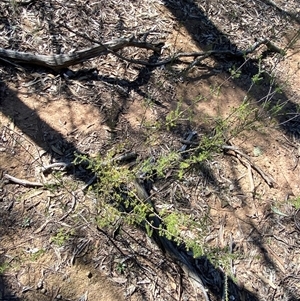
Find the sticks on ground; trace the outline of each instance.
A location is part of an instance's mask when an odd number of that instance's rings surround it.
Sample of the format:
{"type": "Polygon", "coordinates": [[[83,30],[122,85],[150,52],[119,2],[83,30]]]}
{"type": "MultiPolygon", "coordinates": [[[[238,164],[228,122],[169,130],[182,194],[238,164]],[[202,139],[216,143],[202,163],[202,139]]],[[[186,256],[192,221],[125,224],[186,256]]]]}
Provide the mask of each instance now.
{"type": "Polygon", "coordinates": [[[3,176],[4,178],[9,180],[10,181],[15,183],[18,184],[25,186],[39,187],[43,187],[45,185],[39,182],[33,182],[17,178],[12,176],[8,174],[4,174],[3,176]]]}
{"type": "Polygon", "coordinates": [[[240,158],[239,159],[247,168],[249,164],[250,164],[252,168],[260,174],[260,175],[269,186],[270,187],[274,187],[276,184],[275,180],[269,175],[268,175],[260,168],[251,161],[250,157],[245,154],[236,147],[235,146],[227,145],[223,145],[222,148],[226,151],[232,151],[234,156],[236,156],[238,155],[246,159],[246,161],[240,158]]]}
{"type": "Polygon", "coordinates": [[[58,71],[64,68],[81,63],[104,54],[112,53],[121,59],[135,64],[156,67],[154,66],[159,66],[174,62],[178,59],[184,57],[194,57],[195,59],[190,65],[187,71],[206,57],[219,55],[235,57],[242,57],[255,51],[260,45],[266,45],[269,51],[283,53],[283,51],[268,40],[264,39],[256,43],[248,49],[244,51],[222,50],[214,50],[203,52],[177,53],[161,61],[153,63],[145,61],[126,58],[116,52],[127,47],[137,47],[155,51],[155,52],[160,53],[162,44],[153,44],[139,41],[133,36],[127,38],[115,39],[105,43],[101,43],[87,49],[84,49],[79,51],[66,54],[61,54],[43,55],[0,48],[0,58],[5,59],[10,59],[18,63],[34,64],[52,69],[58,71]]]}

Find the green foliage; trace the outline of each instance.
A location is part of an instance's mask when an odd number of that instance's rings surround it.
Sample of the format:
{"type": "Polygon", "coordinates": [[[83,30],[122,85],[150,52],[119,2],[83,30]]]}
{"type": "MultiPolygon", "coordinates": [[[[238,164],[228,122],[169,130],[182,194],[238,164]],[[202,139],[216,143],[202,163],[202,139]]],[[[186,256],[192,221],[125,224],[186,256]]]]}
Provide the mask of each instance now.
{"type": "Polygon", "coordinates": [[[235,64],[233,67],[229,68],[229,72],[230,72],[232,78],[236,79],[240,78],[241,74],[241,70],[236,68],[235,64]]]}
{"type": "Polygon", "coordinates": [[[126,263],[122,262],[119,262],[116,267],[117,272],[121,274],[124,274],[127,267],[126,263]]]}
{"type": "Polygon", "coordinates": [[[10,267],[9,263],[5,262],[1,264],[0,265],[0,275],[4,274],[9,268],[10,267]]]}
{"type": "Polygon", "coordinates": [[[149,237],[152,237],[153,233],[153,223],[146,222],[145,224],[145,228],[146,232],[149,237]]]}
{"type": "MultiPolygon", "coordinates": [[[[159,234],[179,244],[183,244],[187,249],[192,251],[195,257],[206,255],[216,266],[222,266],[226,274],[230,274],[230,262],[234,258],[227,248],[213,248],[205,243],[208,226],[208,220],[206,216],[201,216],[197,220],[189,215],[179,212],[174,209],[155,212],[148,198],[147,193],[141,190],[140,186],[136,185],[138,181],[137,173],[150,174],[155,173],[158,178],[172,177],[177,181],[182,181],[187,173],[192,172],[201,164],[222,150],[222,146],[233,137],[239,135],[242,131],[256,129],[260,116],[258,108],[251,104],[250,98],[245,97],[241,105],[231,110],[230,114],[224,118],[218,117],[213,120],[213,130],[211,134],[203,135],[198,144],[187,150],[185,154],[181,154],[174,150],[170,150],[156,157],[155,161],[150,159],[139,162],[130,167],[116,163],[114,158],[122,152],[122,145],[118,145],[106,154],[92,159],[82,155],[77,156],[74,164],[83,164],[97,175],[98,182],[89,190],[97,196],[97,214],[96,223],[100,228],[111,227],[120,222],[130,225],[142,225],[150,237],[158,229],[153,226],[154,217],[161,221],[159,228],[159,234]]],[[[190,107],[184,107],[182,101],[178,101],[175,109],[166,116],[166,125],[168,130],[173,129],[183,120],[192,120],[194,116],[191,107],[204,98],[198,97],[190,107]]],[[[161,123],[159,127],[149,125],[146,129],[151,131],[151,136],[159,135],[161,128],[161,123]]],[[[57,233],[55,241],[59,244],[66,240],[66,233],[57,233]]],[[[260,83],[261,71],[252,79],[255,84],[260,83]]],[[[232,76],[240,77],[240,70],[231,70],[232,76]]],[[[211,92],[216,94],[220,93],[220,86],[212,88],[211,92]]],[[[123,266],[116,268],[123,273],[123,266]]]]}
{"type": "Polygon", "coordinates": [[[116,208],[112,206],[103,206],[99,212],[97,217],[96,220],[97,225],[101,228],[108,227],[106,226],[114,225],[118,219],[119,220],[122,216],[122,213],[116,208]]]}
{"type": "Polygon", "coordinates": [[[208,258],[214,266],[216,266],[221,267],[224,272],[225,280],[225,296],[227,293],[226,283],[227,279],[226,279],[229,275],[233,281],[237,281],[233,273],[232,272],[232,261],[238,259],[241,255],[237,253],[234,254],[230,252],[229,248],[227,247],[222,248],[218,247],[214,247],[216,248],[211,248],[207,250],[206,254],[208,258]]]}
{"type": "MultiPolygon", "coordinates": [[[[154,162],[147,160],[130,169],[126,166],[121,166],[115,163],[113,159],[114,150],[110,152],[107,156],[103,158],[99,157],[94,159],[89,159],[85,156],[79,155],[76,159],[76,164],[83,163],[87,164],[90,169],[97,174],[99,180],[92,189],[93,193],[96,193],[98,201],[97,207],[98,215],[96,219],[97,224],[100,228],[107,227],[113,227],[118,220],[129,225],[143,225],[148,235],[152,236],[154,229],[151,221],[155,215],[161,222],[159,233],[164,236],[178,243],[184,243],[189,250],[193,250],[195,255],[203,254],[203,238],[205,233],[204,228],[205,220],[196,222],[188,215],[178,212],[167,212],[162,210],[159,214],[155,213],[151,204],[147,200],[147,195],[136,185],[137,181],[136,176],[139,170],[145,173],[151,173],[154,169],[158,177],[165,177],[166,173],[171,170],[174,171],[174,176],[178,175],[179,178],[194,165],[208,158],[215,147],[216,140],[212,139],[204,139],[204,143],[200,145],[195,154],[183,160],[178,152],[171,151],[166,154],[161,156],[154,162]],[[181,234],[183,229],[189,229],[193,234],[191,240],[181,234]]],[[[59,232],[53,240],[60,245],[67,239],[65,232],[59,232]]]]}
{"type": "Polygon", "coordinates": [[[290,203],[294,206],[296,210],[300,209],[300,196],[296,198],[290,200],[290,203]]]}
{"type": "MultiPolygon", "coordinates": [[[[134,184],[136,180],[137,168],[128,169],[128,166],[119,166],[113,159],[115,151],[110,151],[104,159],[100,157],[93,159],[89,159],[85,156],[78,156],[75,161],[77,165],[83,162],[88,163],[88,168],[92,170],[97,176],[98,180],[92,189],[93,193],[96,193],[98,201],[97,205],[98,211],[98,215],[96,219],[97,225],[101,228],[111,226],[115,224],[120,219],[124,222],[130,225],[139,224],[146,220],[153,210],[149,203],[144,201],[141,195],[144,192],[139,191],[139,186],[134,184]]],[[[150,170],[150,162],[145,162],[142,170],[150,170]]],[[[149,228],[149,235],[151,232],[149,228]]],[[[163,161],[161,164],[165,164],[163,161]]]]}
{"type": "Polygon", "coordinates": [[[178,160],[179,156],[177,152],[171,151],[167,154],[164,156],[162,156],[158,159],[156,165],[155,163],[155,168],[157,172],[158,176],[162,177],[165,176],[166,171],[167,171],[178,162],[178,160]]]}
{"type": "Polygon", "coordinates": [[[22,224],[22,228],[27,228],[31,226],[32,222],[31,218],[29,217],[25,217],[23,220],[22,224]]]}
{"type": "Polygon", "coordinates": [[[32,253],[31,258],[30,256],[31,261],[37,261],[46,251],[43,249],[41,249],[36,252],[32,253]]]}
{"type": "Polygon", "coordinates": [[[251,78],[253,83],[255,84],[259,84],[263,79],[263,76],[262,78],[261,73],[258,73],[256,74],[251,78]]]}
{"type": "Polygon", "coordinates": [[[254,129],[258,126],[258,122],[260,119],[259,113],[259,109],[250,103],[246,97],[241,104],[237,107],[232,109],[230,114],[223,120],[219,126],[219,131],[222,132],[226,139],[230,139],[236,137],[244,131],[248,131],[254,129]]]}
{"type": "Polygon", "coordinates": [[[196,220],[190,215],[180,212],[175,211],[171,212],[161,211],[160,216],[162,223],[165,227],[161,226],[159,230],[160,235],[165,237],[179,244],[184,244],[187,250],[192,251],[195,258],[204,255],[207,250],[209,249],[204,246],[204,239],[207,234],[208,224],[208,219],[204,215],[200,220],[196,220]]]}
{"type": "Polygon", "coordinates": [[[221,86],[219,85],[214,85],[210,86],[210,91],[211,95],[219,96],[221,91],[221,86]]]}
{"type": "Polygon", "coordinates": [[[226,273],[225,272],[224,279],[224,297],[225,301],[229,301],[228,292],[228,277],[226,273]]]}
{"type": "Polygon", "coordinates": [[[44,188],[51,192],[52,193],[53,193],[61,186],[57,183],[45,183],[44,186],[44,188]]]}
{"type": "Polygon", "coordinates": [[[257,75],[256,73],[253,77],[252,75],[252,83],[255,84],[260,84],[263,79],[263,76],[262,76],[264,72],[262,69],[262,60],[263,59],[259,58],[258,69],[259,69],[257,73],[257,75]]]}
{"type": "Polygon", "coordinates": [[[280,100],[275,103],[268,102],[264,103],[263,108],[268,111],[268,113],[272,116],[276,117],[277,116],[283,111],[285,105],[286,104],[281,101],[280,100]]]}
{"type": "Polygon", "coordinates": [[[182,119],[183,113],[184,115],[184,110],[182,110],[182,101],[178,101],[177,104],[176,109],[169,112],[166,117],[166,125],[168,130],[169,130],[175,127],[178,122],[181,117],[182,119]]]}
{"type": "Polygon", "coordinates": [[[72,231],[68,230],[67,230],[64,228],[60,228],[56,234],[56,235],[51,238],[51,242],[52,242],[58,246],[61,247],[69,240],[72,234],[72,231]]]}
{"type": "Polygon", "coordinates": [[[179,239],[180,235],[179,225],[183,225],[182,226],[186,223],[185,217],[184,219],[184,214],[176,213],[178,212],[172,212],[174,213],[170,213],[164,217],[163,218],[164,224],[166,225],[166,229],[161,229],[161,234],[163,234],[169,239],[179,239]]]}

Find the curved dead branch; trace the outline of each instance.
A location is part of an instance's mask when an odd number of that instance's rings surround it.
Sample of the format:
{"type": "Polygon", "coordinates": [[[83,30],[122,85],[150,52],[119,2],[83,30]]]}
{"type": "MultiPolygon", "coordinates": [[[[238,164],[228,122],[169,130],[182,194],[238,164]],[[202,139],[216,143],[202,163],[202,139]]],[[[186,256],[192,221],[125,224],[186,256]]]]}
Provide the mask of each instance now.
{"type": "Polygon", "coordinates": [[[126,47],[136,47],[148,49],[159,52],[160,48],[154,45],[148,43],[135,41],[134,37],[117,39],[108,42],[75,52],[67,54],[57,54],[47,55],[35,54],[27,52],[20,52],[18,51],[0,48],[0,57],[13,60],[19,63],[32,64],[41,66],[53,69],[53,70],[58,71],[64,68],[81,63],[95,57],[105,54],[118,51],[119,50],[126,47]]]}
{"type": "Polygon", "coordinates": [[[13,4],[14,6],[14,4],[17,5],[28,5],[36,1],[37,0],[13,0],[15,1],[9,0],[3,0],[4,2],[13,4]]]}
{"type": "Polygon", "coordinates": [[[8,174],[4,174],[3,177],[4,178],[14,183],[25,186],[42,187],[45,185],[39,182],[33,182],[26,180],[20,179],[12,176],[8,174]]]}
{"type": "Polygon", "coordinates": [[[268,48],[269,51],[276,52],[283,54],[283,50],[279,48],[266,39],[257,42],[245,51],[234,50],[236,51],[228,50],[213,50],[202,52],[190,52],[178,53],[171,56],[158,62],[153,63],[145,61],[126,58],[116,52],[126,47],[137,47],[155,51],[160,54],[162,43],[156,45],[136,40],[134,36],[126,38],[115,39],[92,47],[67,54],[61,54],[43,55],[0,48],[0,58],[4,59],[11,59],[18,63],[31,64],[42,66],[58,71],[67,67],[81,63],[93,58],[106,54],[111,53],[123,60],[136,64],[155,67],[167,64],[173,62],[182,57],[193,57],[195,58],[188,69],[192,67],[201,60],[207,58],[208,56],[221,55],[225,55],[235,57],[243,57],[255,51],[259,46],[264,45],[268,48]]]}

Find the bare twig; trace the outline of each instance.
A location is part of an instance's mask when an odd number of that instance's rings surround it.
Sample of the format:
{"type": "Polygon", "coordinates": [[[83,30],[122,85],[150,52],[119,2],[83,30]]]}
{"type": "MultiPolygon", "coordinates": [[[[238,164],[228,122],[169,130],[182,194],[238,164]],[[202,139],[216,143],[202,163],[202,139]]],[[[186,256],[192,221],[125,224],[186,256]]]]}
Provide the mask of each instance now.
{"type": "Polygon", "coordinates": [[[248,175],[250,184],[250,192],[253,193],[254,193],[255,189],[255,187],[253,177],[251,168],[251,164],[249,162],[245,162],[247,166],[248,171],[248,175]]]}
{"type": "Polygon", "coordinates": [[[0,60],[12,65],[13,66],[17,69],[21,71],[21,72],[25,72],[24,68],[17,64],[12,62],[9,60],[5,59],[1,57],[0,56],[0,60]]]}
{"type": "MultiPolygon", "coordinates": [[[[87,35],[74,30],[64,23],[60,23],[60,24],[71,32],[95,44],[101,45],[106,48],[107,51],[109,52],[113,52],[116,51],[106,46],[106,43],[104,43],[101,41],[91,38],[87,35]]],[[[154,44],[148,43],[144,41],[143,42],[136,40],[135,36],[132,36],[129,38],[132,44],[128,46],[131,46],[139,48],[143,48],[151,50],[158,52],[160,52],[160,48],[159,46],[154,44]]]]}
{"type": "Polygon", "coordinates": [[[71,207],[66,214],[59,219],[59,221],[63,221],[68,215],[69,217],[69,215],[74,209],[76,205],[76,197],[74,192],[70,193],[72,194],[72,202],[71,207]]]}
{"type": "Polygon", "coordinates": [[[65,169],[71,166],[73,166],[73,164],[69,164],[64,162],[55,162],[57,163],[53,163],[44,167],[43,166],[42,172],[44,173],[51,169],[56,168],[54,167],[59,167],[63,169],[65,169]]]}
{"type": "MultiPolygon", "coordinates": [[[[248,164],[250,164],[253,169],[257,171],[260,175],[270,187],[274,187],[274,186],[276,183],[274,179],[269,175],[268,175],[264,172],[256,165],[251,161],[250,157],[245,154],[236,147],[234,146],[228,145],[224,145],[223,144],[222,149],[226,151],[230,150],[233,151],[237,156],[237,154],[245,158],[246,159],[248,164]]],[[[243,160],[240,161],[244,164],[243,160]]],[[[247,163],[246,166],[247,168],[247,163]]]]}
{"type": "Polygon", "coordinates": [[[51,220],[49,220],[47,219],[39,228],[34,231],[34,234],[37,234],[43,231],[50,222],[51,224],[51,220]]]}
{"type": "Polygon", "coordinates": [[[25,186],[42,187],[45,185],[39,182],[33,182],[25,180],[19,179],[8,174],[4,174],[3,177],[17,184],[19,184],[25,186]]]}
{"type": "Polygon", "coordinates": [[[18,5],[28,5],[36,1],[37,0],[13,0],[15,1],[9,0],[3,0],[3,2],[10,3],[16,3],[18,5]]]}

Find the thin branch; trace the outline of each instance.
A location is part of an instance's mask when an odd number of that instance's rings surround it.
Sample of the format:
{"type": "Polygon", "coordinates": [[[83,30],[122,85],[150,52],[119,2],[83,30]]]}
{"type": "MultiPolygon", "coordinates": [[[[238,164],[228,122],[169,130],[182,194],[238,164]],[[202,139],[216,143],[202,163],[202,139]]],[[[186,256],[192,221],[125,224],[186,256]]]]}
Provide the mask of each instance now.
{"type": "Polygon", "coordinates": [[[2,176],[10,181],[15,183],[18,184],[25,186],[42,187],[45,185],[39,182],[33,182],[17,178],[12,176],[8,174],[5,174],[2,176]]]}
{"type": "Polygon", "coordinates": [[[1,48],[0,49],[0,57],[11,59],[15,60],[16,62],[37,65],[49,68],[58,71],[69,66],[78,64],[98,56],[105,54],[109,52],[113,52],[117,51],[126,47],[137,47],[149,49],[154,49],[159,50],[158,48],[156,49],[152,44],[151,48],[148,43],[140,42],[134,40],[134,37],[130,37],[128,38],[124,38],[112,40],[108,42],[75,52],[67,54],[60,54],[44,55],[36,54],[28,52],[22,52],[1,48]]]}
{"type": "Polygon", "coordinates": [[[64,170],[72,166],[73,166],[73,164],[69,164],[64,162],[55,162],[57,163],[53,163],[44,167],[43,166],[42,172],[45,173],[47,172],[51,169],[58,167],[63,169],[64,170]]]}
{"type": "Polygon", "coordinates": [[[36,1],[37,0],[13,0],[15,1],[9,0],[1,0],[4,2],[13,4],[22,5],[28,5],[36,1]]]}
{"type": "MultiPolygon", "coordinates": [[[[267,46],[270,51],[283,53],[283,51],[266,39],[261,40],[245,51],[219,50],[214,50],[203,52],[199,52],[177,53],[159,62],[153,63],[140,60],[129,59],[117,53],[117,51],[127,47],[135,47],[153,50],[153,51],[160,52],[161,44],[154,45],[149,43],[139,41],[133,36],[126,38],[115,39],[105,43],[101,43],[97,41],[97,45],[89,48],[67,54],[61,54],[43,55],[0,48],[0,57],[8,59],[12,59],[20,63],[33,64],[49,68],[58,71],[62,69],[88,60],[105,54],[110,53],[126,61],[140,65],[150,66],[154,67],[164,65],[172,62],[182,57],[196,57],[194,64],[192,61],[190,68],[194,66],[199,61],[209,56],[223,55],[237,57],[242,57],[255,51],[260,46],[263,44],[267,46]]],[[[92,39],[83,35],[88,40],[93,41],[92,39]]]]}
{"type": "MultiPolygon", "coordinates": [[[[274,187],[276,184],[275,180],[264,172],[256,165],[251,161],[250,157],[245,154],[236,147],[234,146],[228,145],[224,145],[223,144],[222,149],[226,151],[230,150],[234,152],[236,154],[234,155],[239,155],[245,158],[247,161],[246,168],[249,163],[253,169],[257,171],[260,175],[270,187],[274,187]]],[[[243,160],[240,161],[243,163],[243,160]]]]}
{"type": "Polygon", "coordinates": [[[70,208],[66,214],[62,216],[59,220],[60,222],[64,220],[65,218],[69,216],[69,215],[74,209],[76,205],[76,197],[74,192],[71,193],[72,197],[72,203],[70,208]]]}
{"type": "MultiPolygon", "coordinates": [[[[80,37],[81,37],[94,44],[100,45],[104,47],[105,47],[108,52],[113,52],[114,54],[114,50],[108,47],[107,46],[106,44],[101,41],[91,38],[87,35],[74,30],[64,23],[60,23],[60,25],[64,27],[71,32],[80,37]]],[[[145,42],[141,42],[136,39],[135,36],[132,35],[130,38],[131,42],[131,45],[129,46],[133,46],[139,48],[143,48],[151,50],[158,52],[160,52],[160,48],[158,43],[158,45],[145,42]]]]}

